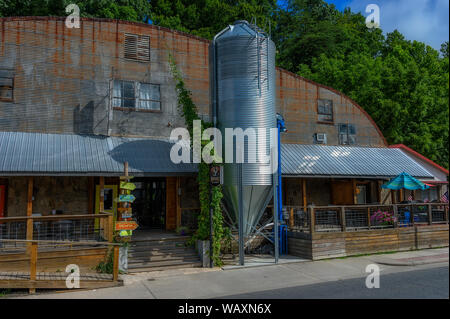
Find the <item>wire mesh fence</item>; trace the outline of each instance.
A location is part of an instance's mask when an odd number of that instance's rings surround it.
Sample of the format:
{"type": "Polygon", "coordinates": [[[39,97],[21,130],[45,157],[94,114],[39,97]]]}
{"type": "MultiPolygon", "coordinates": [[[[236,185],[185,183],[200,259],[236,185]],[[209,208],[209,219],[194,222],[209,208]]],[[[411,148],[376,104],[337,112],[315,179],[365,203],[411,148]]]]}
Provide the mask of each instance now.
{"type": "Polygon", "coordinates": [[[311,206],[306,209],[300,206],[284,206],[287,208],[286,221],[290,231],[305,232],[311,232],[311,214],[313,214],[314,225],[313,230],[319,232],[340,231],[344,230],[349,231],[369,229],[376,229],[402,227],[409,227],[415,225],[424,225],[448,223],[448,203],[425,203],[419,204],[416,203],[412,204],[378,205],[325,206],[311,206]],[[345,227],[342,225],[345,219],[345,227]]]}
{"type": "Polygon", "coordinates": [[[341,212],[339,208],[326,208],[324,209],[318,208],[314,210],[315,216],[315,231],[340,231],[342,227],[340,220],[340,216],[341,212]]]}
{"type": "Polygon", "coordinates": [[[9,217],[0,219],[0,248],[4,248],[10,246],[17,249],[17,241],[24,240],[37,240],[45,242],[50,241],[65,241],[70,242],[93,241],[100,242],[109,240],[113,225],[107,221],[113,216],[106,214],[98,214],[96,215],[71,215],[53,216],[9,217]]]}
{"type": "Polygon", "coordinates": [[[301,232],[309,232],[310,228],[310,214],[303,207],[289,206],[285,206],[287,212],[286,217],[286,223],[289,227],[291,230],[301,232]]]}
{"type": "MultiPolygon", "coordinates": [[[[103,229],[98,225],[96,226],[94,220],[60,220],[62,221],[43,222],[45,221],[33,222],[33,240],[53,240],[58,241],[62,240],[75,241],[93,240],[97,241],[106,240],[103,237],[103,229]]],[[[0,239],[8,239],[25,240],[27,232],[27,222],[12,222],[8,223],[0,224],[0,239]]]]}

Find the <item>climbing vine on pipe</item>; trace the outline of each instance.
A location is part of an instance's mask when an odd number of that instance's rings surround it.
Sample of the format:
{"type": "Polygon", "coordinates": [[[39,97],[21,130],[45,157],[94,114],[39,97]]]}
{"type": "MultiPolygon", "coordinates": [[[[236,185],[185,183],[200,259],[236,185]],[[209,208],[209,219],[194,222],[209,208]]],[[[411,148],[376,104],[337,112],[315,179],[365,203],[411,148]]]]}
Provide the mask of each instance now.
{"type": "MultiPolygon", "coordinates": [[[[210,165],[206,163],[202,159],[198,166],[199,170],[198,176],[200,211],[198,218],[198,226],[192,240],[209,240],[210,230],[210,208],[213,208],[213,225],[212,256],[213,261],[216,266],[222,266],[222,260],[220,259],[221,243],[224,235],[223,222],[223,217],[220,204],[223,196],[221,186],[211,187],[209,180],[209,173],[210,165]]],[[[191,137],[193,137],[193,124],[195,120],[201,121],[201,132],[213,125],[208,122],[204,122],[198,115],[196,106],[191,97],[191,92],[186,88],[181,74],[172,55],[169,53],[169,63],[171,72],[175,80],[178,100],[178,110],[184,118],[187,129],[191,137]]],[[[207,140],[202,140],[202,149],[207,144],[211,142],[207,140]]],[[[213,146],[210,155],[215,154],[213,146]]],[[[192,139],[191,140],[191,149],[192,147],[192,139]]]]}

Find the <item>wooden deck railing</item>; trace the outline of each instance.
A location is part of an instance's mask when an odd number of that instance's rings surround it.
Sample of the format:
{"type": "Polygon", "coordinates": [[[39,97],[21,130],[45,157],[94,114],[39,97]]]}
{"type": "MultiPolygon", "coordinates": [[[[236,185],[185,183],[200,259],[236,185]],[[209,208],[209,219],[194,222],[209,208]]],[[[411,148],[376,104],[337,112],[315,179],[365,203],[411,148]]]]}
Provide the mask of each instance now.
{"type": "MultiPolygon", "coordinates": [[[[74,244],[77,246],[93,246],[97,247],[101,246],[106,247],[112,247],[113,259],[113,265],[112,282],[118,282],[119,266],[119,249],[120,245],[119,243],[101,242],[97,242],[89,241],[85,242],[81,241],[74,242],[60,241],[34,240],[20,240],[0,239],[0,243],[4,246],[7,244],[14,244],[16,247],[21,245],[27,248],[28,253],[23,254],[29,258],[29,273],[27,287],[30,287],[28,292],[34,293],[36,287],[39,287],[39,281],[36,276],[37,274],[38,252],[38,246],[66,246],[73,246],[74,244]]],[[[76,263],[75,259],[72,263],[76,263]]]]}
{"type": "Polygon", "coordinates": [[[30,216],[6,217],[0,219],[0,239],[29,240],[68,240],[72,241],[89,240],[104,240],[110,242],[113,240],[113,215],[109,213],[101,213],[99,214],[69,215],[30,216]]]}
{"type": "Polygon", "coordinates": [[[300,206],[285,206],[287,210],[284,219],[290,231],[307,232],[311,233],[315,232],[346,231],[362,229],[375,229],[386,228],[407,227],[416,225],[449,224],[449,218],[448,214],[449,208],[449,203],[411,203],[407,204],[379,205],[378,204],[370,205],[330,206],[310,206],[306,207],[300,206]]]}

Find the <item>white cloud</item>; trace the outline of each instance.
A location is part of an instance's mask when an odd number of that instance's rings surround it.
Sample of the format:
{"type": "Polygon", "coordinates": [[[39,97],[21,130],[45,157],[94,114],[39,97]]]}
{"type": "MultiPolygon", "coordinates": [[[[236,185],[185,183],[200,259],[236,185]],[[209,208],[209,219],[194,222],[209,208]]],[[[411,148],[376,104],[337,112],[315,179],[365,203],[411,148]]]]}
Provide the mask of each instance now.
{"type": "Polygon", "coordinates": [[[365,16],[369,15],[365,11],[366,6],[371,3],[376,4],[380,7],[380,22],[382,30],[386,33],[398,29],[408,40],[417,40],[425,43],[439,50],[442,42],[449,40],[449,0],[357,0],[353,0],[347,5],[355,12],[360,12],[365,16]]]}

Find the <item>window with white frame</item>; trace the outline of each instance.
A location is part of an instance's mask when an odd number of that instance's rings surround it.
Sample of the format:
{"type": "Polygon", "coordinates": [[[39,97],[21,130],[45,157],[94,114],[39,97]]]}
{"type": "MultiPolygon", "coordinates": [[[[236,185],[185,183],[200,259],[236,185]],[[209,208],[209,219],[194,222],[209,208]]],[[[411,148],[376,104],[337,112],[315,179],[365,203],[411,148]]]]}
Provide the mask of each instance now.
{"type": "Polygon", "coordinates": [[[113,107],[135,108],[136,106],[135,84],[136,83],[132,81],[114,80],[113,97],[113,107]]]}
{"type": "Polygon", "coordinates": [[[160,85],[157,84],[143,83],[131,81],[119,80],[114,80],[113,89],[113,100],[112,98],[113,107],[128,108],[146,110],[161,111],[161,104],[160,85]]]}
{"type": "Polygon", "coordinates": [[[160,86],[158,85],[146,83],[139,83],[139,108],[149,110],[161,110],[160,86]]]}
{"type": "Polygon", "coordinates": [[[351,145],[356,144],[356,129],[354,124],[339,124],[339,143],[342,145],[351,145]]]}

